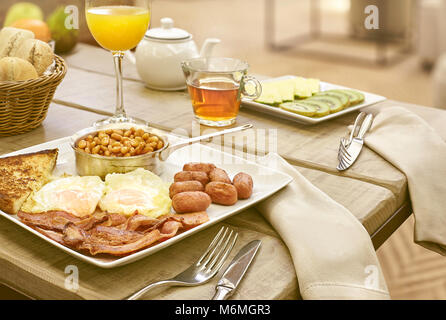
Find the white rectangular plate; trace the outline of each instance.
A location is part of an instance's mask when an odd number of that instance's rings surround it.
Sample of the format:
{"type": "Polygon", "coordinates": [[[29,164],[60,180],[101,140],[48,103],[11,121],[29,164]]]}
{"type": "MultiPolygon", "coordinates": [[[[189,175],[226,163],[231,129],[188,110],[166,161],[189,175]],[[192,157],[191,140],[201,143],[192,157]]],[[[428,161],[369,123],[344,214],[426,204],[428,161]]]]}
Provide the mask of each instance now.
{"type": "MultiPolygon", "coordinates": [[[[386,98],[382,96],[350,88],[321,81],[320,83],[321,91],[325,91],[333,89],[349,89],[358,91],[364,94],[365,98],[363,103],[350,107],[336,113],[330,114],[326,116],[318,118],[314,118],[301,115],[278,108],[246,99],[243,99],[243,103],[247,108],[281,118],[300,123],[310,125],[316,124],[339,117],[343,115],[386,100],[386,98]]],[[[268,79],[261,82],[267,82],[295,78],[295,76],[286,75],[281,77],[268,79]]]]}
{"type": "MultiPolygon", "coordinates": [[[[150,255],[210,226],[215,224],[243,210],[272,195],[292,181],[290,176],[281,172],[262,166],[250,161],[198,144],[175,151],[163,165],[163,171],[160,175],[165,182],[172,182],[174,174],[182,170],[184,163],[195,161],[212,162],[227,171],[231,178],[237,173],[243,171],[253,176],[254,186],[252,198],[245,200],[240,200],[234,205],[229,207],[212,204],[207,210],[210,220],[203,224],[178,235],[166,241],[124,257],[96,257],[73,250],[52,240],[21,222],[17,216],[5,213],[0,210],[0,215],[13,222],[69,254],[81,260],[103,268],[111,268],[121,266],[133,262],[150,255]]],[[[70,145],[70,138],[62,138],[15,152],[4,156],[35,152],[47,149],[59,148],[59,155],[54,175],[58,176],[64,173],[76,175],[74,153],[70,145]]],[[[178,140],[175,136],[167,135],[169,141],[178,140]]]]}

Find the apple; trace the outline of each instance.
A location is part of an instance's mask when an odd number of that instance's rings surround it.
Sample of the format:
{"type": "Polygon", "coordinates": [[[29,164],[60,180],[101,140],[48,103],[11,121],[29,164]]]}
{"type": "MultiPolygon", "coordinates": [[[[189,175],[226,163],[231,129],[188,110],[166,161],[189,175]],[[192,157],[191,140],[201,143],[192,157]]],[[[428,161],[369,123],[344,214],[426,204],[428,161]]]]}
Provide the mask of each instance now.
{"type": "Polygon", "coordinates": [[[65,21],[68,15],[65,12],[65,7],[59,7],[53,12],[47,20],[48,25],[52,34],[52,38],[55,42],[55,52],[58,54],[66,53],[73,49],[76,45],[78,40],[79,30],[74,29],[70,30],[65,27],[65,21]]]}
{"type": "Polygon", "coordinates": [[[32,3],[26,2],[20,2],[11,6],[8,11],[6,17],[5,21],[4,26],[11,26],[15,22],[19,20],[26,19],[34,19],[43,21],[44,17],[43,13],[40,7],[32,3]]]}

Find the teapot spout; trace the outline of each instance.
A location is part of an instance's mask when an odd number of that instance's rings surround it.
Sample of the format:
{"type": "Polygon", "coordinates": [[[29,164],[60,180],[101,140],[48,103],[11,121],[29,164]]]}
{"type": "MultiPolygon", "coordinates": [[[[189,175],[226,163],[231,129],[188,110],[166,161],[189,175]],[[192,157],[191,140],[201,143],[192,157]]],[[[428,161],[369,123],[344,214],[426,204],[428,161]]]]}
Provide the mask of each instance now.
{"type": "Polygon", "coordinates": [[[220,39],[214,38],[210,38],[206,39],[201,49],[200,53],[200,57],[205,58],[210,57],[216,44],[218,44],[222,41],[220,39]]]}

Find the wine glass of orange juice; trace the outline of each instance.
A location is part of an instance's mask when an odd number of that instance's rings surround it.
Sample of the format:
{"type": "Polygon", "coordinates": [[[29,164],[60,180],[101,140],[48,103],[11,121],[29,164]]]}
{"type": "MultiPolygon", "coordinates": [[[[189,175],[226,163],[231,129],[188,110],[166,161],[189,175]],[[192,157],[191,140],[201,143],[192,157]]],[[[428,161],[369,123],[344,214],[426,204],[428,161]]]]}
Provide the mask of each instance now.
{"type": "Polygon", "coordinates": [[[101,126],[113,123],[129,122],[147,124],[143,120],[127,117],[124,106],[122,75],[122,63],[125,51],[135,48],[143,38],[150,24],[151,12],[150,0],[86,0],[86,17],[88,26],[95,40],[104,48],[111,51],[114,60],[117,82],[117,98],[115,114],[110,118],[98,121],[94,125],[101,126]]]}

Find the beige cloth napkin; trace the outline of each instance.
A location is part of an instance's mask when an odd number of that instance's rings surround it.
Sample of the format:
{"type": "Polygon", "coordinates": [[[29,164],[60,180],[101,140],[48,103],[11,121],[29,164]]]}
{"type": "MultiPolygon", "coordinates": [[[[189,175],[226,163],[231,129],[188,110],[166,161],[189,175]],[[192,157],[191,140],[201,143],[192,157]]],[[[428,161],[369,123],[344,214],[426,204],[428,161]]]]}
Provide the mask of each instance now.
{"type": "Polygon", "coordinates": [[[350,212],[312,184],[277,154],[269,154],[260,161],[261,164],[278,169],[292,176],[294,180],[288,186],[257,206],[257,208],[271,224],[279,234],[288,248],[292,257],[296,271],[301,295],[305,299],[389,299],[389,293],[374,249],[369,235],[363,226],[350,212]]]}
{"type": "Polygon", "coordinates": [[[367,145],[403,172],[407,177],[410,196],[415,217],[415,227],[414,238],[415,242],[442,255],[446,255],[446,143],[425,120],[414,113],[400,107],[389,107],[381,110],[375,118],[373,125],[365,140],[367,145]]]}

